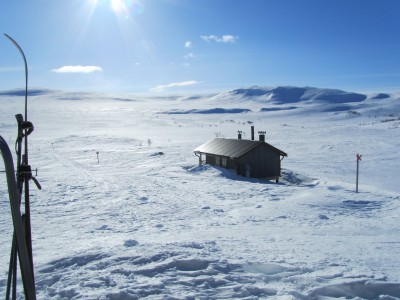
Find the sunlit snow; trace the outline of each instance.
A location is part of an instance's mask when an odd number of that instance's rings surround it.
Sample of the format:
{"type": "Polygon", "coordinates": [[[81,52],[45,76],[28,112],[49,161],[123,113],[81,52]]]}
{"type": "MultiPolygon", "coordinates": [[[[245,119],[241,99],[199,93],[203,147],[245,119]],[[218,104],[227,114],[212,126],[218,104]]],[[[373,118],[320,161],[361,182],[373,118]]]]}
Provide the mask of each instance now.
{"type": "MultiPolygon", "coordinates": [[[[44,190],[38,192],[32,184],[32,224],[36,286],[39,299],[264,299],[321,299],[325,298],[400,299],[400,188],[398,170],[400,166],[400,94],[384,94],[364,95],[333,90],[288,87],[272,88],[253,87],[214,95],[146,97],[34,90],[29,99],[29,119],[36,127],[29,139],[31,164],[44,190]],[[206,165],[200,166],[192,150],[214,137],[236,138],[238,129],[243,131],[243,139],[250,139],[251,125],[258,131],[266,131],[266,141],[289,154],[282,162],[282,177],[279,182],[239,177],[233,171],[206,165]],[[360,164],[359,193],[355,193],[356,153],[363,154],[360,164]]],[[[0,172],[0,233],[0,295],[5,294],[12,229],[5,174],[0,172]]],[[[19,90],[0,93],[0,132],[12,150],[17,129],[14,115],[23,111],[23,97],[19,90]]]]}

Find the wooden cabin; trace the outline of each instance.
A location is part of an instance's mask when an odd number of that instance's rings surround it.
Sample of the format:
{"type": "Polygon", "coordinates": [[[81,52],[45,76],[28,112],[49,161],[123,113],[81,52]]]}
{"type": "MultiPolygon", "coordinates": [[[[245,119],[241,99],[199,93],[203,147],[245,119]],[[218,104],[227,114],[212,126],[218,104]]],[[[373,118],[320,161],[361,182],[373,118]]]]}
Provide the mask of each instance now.
{"type": "Polygon", "coordinates": [[[261,132],[258,142],[254,140],[254,135],[252,135],[252,140],[241,140],[241,132],[238,139],[215,138],[198,147],[194,151],[195,155],[199,157],[199,164],[208,164],[223,167],[229,169],[235,170],[237,174],[252,178],[259,178],[274,179],[278,182],[281,172],[281,160],[288,155],[285,152],[265,142],[265,132],[261,132]]]}

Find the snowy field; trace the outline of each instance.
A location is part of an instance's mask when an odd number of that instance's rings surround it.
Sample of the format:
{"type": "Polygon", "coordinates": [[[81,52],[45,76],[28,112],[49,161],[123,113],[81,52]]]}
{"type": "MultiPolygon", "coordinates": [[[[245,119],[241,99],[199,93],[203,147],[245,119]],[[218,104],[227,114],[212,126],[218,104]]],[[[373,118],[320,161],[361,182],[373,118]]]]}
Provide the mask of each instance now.
{"type": "MultiPolygon", "coordinates": [[[[32,226],[36,283],[38,299],[328,299],[332,298],[361,299],[400,299],[400,179],[400,94],[361,95],[333,90],[282,87],[276,89],[248,88],[212,95],[169,97],[144,97],[35,90],[30,98],[28,118],[36,127],[29,139],[31,164],[43,188],[40,192],[32,186],[32,226]],[[238,129],[250,140],[250,125],[257,131],[266,131],[266,141],[289,154],[282,162],[282,177],[280,182],[244,178],[222,168],[199,166],[192,149],[215,137],[236,138],[238,129]],[[361,153],[359,193],[355,193],[356,153],[361,153]]],[[[0,296],[5,294],[12,229],[5,174],[0,172],[0,233],[0,296]]],[[[13,91],[0,93],[0,133],[13,151],[16,134],[15,114],[23,112],[23,97],[13,91]]]]}

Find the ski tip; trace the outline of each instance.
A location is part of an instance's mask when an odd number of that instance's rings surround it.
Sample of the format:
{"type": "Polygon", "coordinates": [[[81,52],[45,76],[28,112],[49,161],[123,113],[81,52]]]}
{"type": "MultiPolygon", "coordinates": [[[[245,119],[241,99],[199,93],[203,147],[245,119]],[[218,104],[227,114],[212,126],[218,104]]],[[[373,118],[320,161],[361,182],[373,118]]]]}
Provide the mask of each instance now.
{"type": "Polygon", "coordinates": [[[14,39],[9,35],[5,33],[3,34],[11,41],[15,44],[16,43],[14,39]]]}
{"type": "Polygon", "coordinates": [[[13,42],[16,42],[10,37],[12,36],[7,35],[9,34],[3,33],[5,37],[6,37],[13,42]]]}

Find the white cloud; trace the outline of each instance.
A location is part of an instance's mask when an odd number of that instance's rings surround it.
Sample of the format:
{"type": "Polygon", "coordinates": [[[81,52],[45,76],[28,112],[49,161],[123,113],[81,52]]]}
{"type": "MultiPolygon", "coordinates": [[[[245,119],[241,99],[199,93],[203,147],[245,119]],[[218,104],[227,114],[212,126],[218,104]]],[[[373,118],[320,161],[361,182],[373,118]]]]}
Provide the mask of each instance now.
{"type": "Polygon", "coordinates": [[[188,41],[186,41],[185,44],[185,48],[191,48],[192,46],[192,42],[188,41]]]}
{"type": "Polygon", "coordinates": [[[65,66],[55,69],[51,70],[54,72],[59,73],[86,73],[101,72],[102,70],[102,68],[98,66],[85,66],[78,65],[74,66],[65,66]]]}
{"type": "Polygon", "coordinates": [[[196,58],[195,57],[195,55],[193,53],[189,53],[183,57],[186,59],[196,58]]]}
{"type": "Polygon", "coordinates": [[[16,68],[10,67],[0,67],[0,73],[12,72],[19,71],[25,70],[23,68],[19,67],[14,67],[16,68]]]}
{"type": "Polygon", "coordinates": [[[207,42],[211,42],[226,43],[235,43],[239,38],[238,36],[228,35],[216,36],[218,35],[209,35],[207,36],[201,36],[201,40],[202,39],[207,42]]]}
{"type": "Polygon", "coordinates": [[[159,85],[149,90],[157,92],[162,92],[166,90],[167,89],[177,87],[184,87],[198,84],[198,81],[193,80],[191,81],[177,82],[164,85],[159,85]]]}

